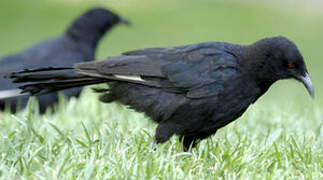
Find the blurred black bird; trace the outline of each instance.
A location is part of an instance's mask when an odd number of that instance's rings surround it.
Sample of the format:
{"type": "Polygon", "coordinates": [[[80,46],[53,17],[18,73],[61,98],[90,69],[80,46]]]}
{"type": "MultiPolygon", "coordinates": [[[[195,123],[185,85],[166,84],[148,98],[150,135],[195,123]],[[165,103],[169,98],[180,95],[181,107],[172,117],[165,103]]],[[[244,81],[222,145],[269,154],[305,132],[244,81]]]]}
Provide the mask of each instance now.
{"type": "Polygon", "coordinates": [[[177,47],[153,48],[125,52],[120,56],[112,57],[102,61],[82,63],[76,63],[74,67],[58,68],[47,68],[18,72],[7,75],[16,82],[33,82],[20,87],[23,91],[33,94],[40,94],[85,85],[101,83],[108,83],[109,89],[97,89],[96,91],[102,93],[100,100],[107,103],[114,102],[119,102],[147,115],[158,124],[154,138],[154,144],[166,142],[174,134],[179,135],[186,151],[195,146],[198,141],[206,138],[215,133],[220,128],[235,120],[243,114],[250,104],[254,103],[260,96],[264,94],[273,83],[281,79],[293,78],[303,83],[312,97],[314,97],[314,89],[308,74],[306,66],[302,56],[295,44],[286,38],[280,36],[263,39],[250,45],[241,45],[219,42],[209,42],[177,47]]]}
{"type": "MultiPolygon", "coordinates": [[[[58,66],[71,66],[75,63],[89,61],[94,59],[95,51],[98,43],[102,36],[115,25],[119,23],[129,24],[129,22],[121,18],[117,15],[109,10],[101,8],[95,8],[86,12],[73,22],[64,34],[56,38],[44,41],[37,44],[20,53],[8,56],[0,59],[0,76],[15,71],[20,71],[24,69],[37,68],[47,66],[57,67],[58,66]]],[[[11,83],[8,79],[0,78],[0,109],[3,109],[5,104],[10,104],[14,112],[19,102],[22,108],[25,106],[28,100],[29,96],[28,94],[20,94],[17,84],[11,83]]],[[[39,102],[41,112],[44,112],[47,107],[53,104],[57,101],[58,97],[57,93],[51,93],[49,94],[36,96],[39,102]]],[[[63,91],[63,94],[67,97],[74,96],[78,96],[81,91],[81,87],[63,91]]]]}

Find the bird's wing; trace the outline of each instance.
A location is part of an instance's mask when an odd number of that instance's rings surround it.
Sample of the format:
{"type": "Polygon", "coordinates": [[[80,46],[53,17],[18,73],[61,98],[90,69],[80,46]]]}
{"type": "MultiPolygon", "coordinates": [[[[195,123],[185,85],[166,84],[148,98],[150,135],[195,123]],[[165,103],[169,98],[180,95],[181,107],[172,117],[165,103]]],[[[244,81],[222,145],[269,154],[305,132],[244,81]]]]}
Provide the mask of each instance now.
{"type": "Polygon", "coordinates": [[[226,83],[230,80],[235,78],[238,74],[238,66],[236,58],[230,54],[223,52],[222,54],[218,54],[209,56],[202,61],[198,63],[194,63],[185,61],[180,61],[173,64],[169,64],[162,67],[162,73],[166,75],[168,81],[164,81],[161,83],[164,88],[179,90],[184,93],[185,91],[186,97],[191,98],[202,98],[206,97],[215,96],[220,92],[223,91],[224,85],[226,83]]]}
{"type": "Polygon", "coordinates": [[[75,64],[74,69],[75,67],[77,73],[93,77],[102,78],[113,80],[123,81],[151,86],[156,87],[161,87],[157,81],[163,79],[167,78],[161,73],[161,67],[170,62],[159,60],[155,60],[153,61],[145,56],[119,56],[117,57],[112,57],[102,61],[91,62],[83,63],[79,63],[75,64]],[[149,80],[150,78],[154,78],[154,80],[149,80]]]}
{"type": "Polygon", "coordinates": [[[232,55],[220,49],[208,46],[198,47],[193,48],[191,47],[167,48],[156,48],[140,50],[126,53],[122,56],[108,58],[107,60],[85,63],[79,63],[75,65],[75,68],[78,73],[90,76],[114,80],[140,84],[164,89],[172,92],[185,94],[189,98],[201,98],[216,95],[223,88],[221,83],[225,82],[228,79],[237,74],[237,59],[232,55]]]}

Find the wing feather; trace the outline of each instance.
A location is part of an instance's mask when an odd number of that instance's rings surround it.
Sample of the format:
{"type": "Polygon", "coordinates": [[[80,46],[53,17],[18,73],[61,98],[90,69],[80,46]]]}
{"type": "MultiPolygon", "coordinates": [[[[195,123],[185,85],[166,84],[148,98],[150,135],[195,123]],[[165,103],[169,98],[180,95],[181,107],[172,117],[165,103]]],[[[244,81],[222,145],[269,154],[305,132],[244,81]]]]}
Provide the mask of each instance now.
{"type": "Polygon", "coordinates": [[[79,63],[75,65],[76,71],[81,74],[118,81],[123,81],[131,83],[135,83],[164,89],[176,93],[181,93],[190,98],[203,98],[218,95],[223,89],[223,83],[238,73],[237,71],[238,67],[237,58],[231,54],[225,52],[218,49],[212,49],[211,44],[204,44],[200,46],[195,45],[191,48],[187,47],[169,48],[155,48],[139,50],[124,53],[122,56],[111,57],[102,61],[83,63],[79,63]],[[191,61],[190,58],[194,52],[194,57],[198,57],[199,59],[195,61],[191,61]],[[188,53],[177,53],[175,52],[184,50],[188,53]]]}

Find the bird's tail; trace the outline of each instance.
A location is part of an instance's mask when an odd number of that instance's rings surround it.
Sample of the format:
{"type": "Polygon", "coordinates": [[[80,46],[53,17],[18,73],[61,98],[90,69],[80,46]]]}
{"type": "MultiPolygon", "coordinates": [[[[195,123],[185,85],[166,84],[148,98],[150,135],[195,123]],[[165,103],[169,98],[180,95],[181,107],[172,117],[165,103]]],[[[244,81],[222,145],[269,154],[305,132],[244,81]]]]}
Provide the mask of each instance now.
{"type": "Polygon", "coordinates": [[[107,79],[92,77],[75,73],[74,68],[68,67],[46,67],[48,68],[31,69],[33,70],[26,69],[20,72],[14,72],[4,76],[7,78],[12,78],[14,83],[29,83],[18,88],[22,89],[22,94],[28,92],[33,95],[47,93],[66,89],[83,86],[101,83],[107,82],[107,79]]]}

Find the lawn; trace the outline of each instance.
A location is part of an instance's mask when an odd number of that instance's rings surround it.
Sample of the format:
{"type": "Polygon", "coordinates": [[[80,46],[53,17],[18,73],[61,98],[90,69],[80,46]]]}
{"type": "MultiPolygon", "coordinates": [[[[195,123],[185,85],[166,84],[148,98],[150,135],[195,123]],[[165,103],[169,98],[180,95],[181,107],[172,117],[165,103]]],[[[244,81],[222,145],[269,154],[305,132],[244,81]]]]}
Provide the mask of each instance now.
{"type": "Polygon", "coordinates": [[[154,1],[144,0],[92,0],[38,0],[28,1],[14,0],[0,2],[0,55],[16,52],[40,40],[52,37],[64,31],[71,20],[90,7],[101,5],[112,8],[134,24],[131,29],[120,25],[115,28],[102,40],[97,53],[97,59],[120,54],[123,51],[148,47],[181,45],[206,41],[225,41],[242,44],[248,44],[265,37],[280,35],[286,36],[295,42],[304,56],[316,91],[316,99],[312,101],[305,88],[298,82],[291,80],[277,82],[267,93],[248,109],[241,118],[222,129],[215,135],[199,144],[191,153],[184,153],[176,137],[158,147],[156,151],[152,151],[150,146],[156,125],[143,115],[118,104],[103,104],[97,101],[97,94],[86,88],[79,99],[66,100],[62,96],[58,105],[54,107],[55,114],[50,109],[43,116],[37,113],[37,102],[31,100],[27,109],[14,115],[7,112],[0,112],[0,179],[185,179],[323,179],[323,99],[322,70],[323,14],[314,7],[322,4],[307,6],[298,1],[294,3],[271,3],[199,0],[154,1]]]}

